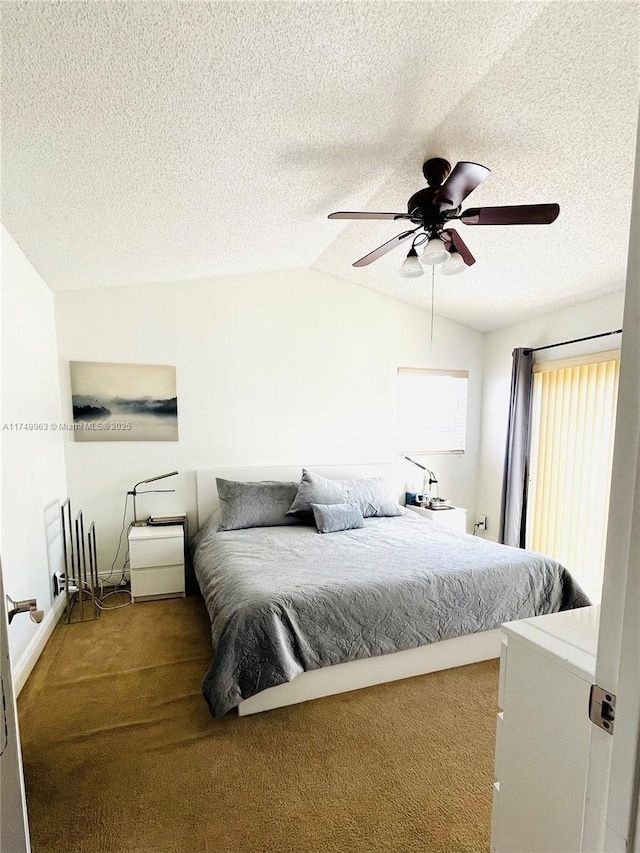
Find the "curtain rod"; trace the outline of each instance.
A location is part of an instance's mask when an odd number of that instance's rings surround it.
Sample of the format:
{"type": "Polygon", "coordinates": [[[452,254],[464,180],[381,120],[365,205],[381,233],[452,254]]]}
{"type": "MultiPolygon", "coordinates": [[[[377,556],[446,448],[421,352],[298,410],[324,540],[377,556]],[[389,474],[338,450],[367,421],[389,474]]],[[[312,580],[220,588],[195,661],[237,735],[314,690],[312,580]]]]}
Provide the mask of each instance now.
{"type": "Polygon", "coordinates": [[[621,329],[605,332],[585,337],[575,339],[538,347],[525,349],[525,353],[528,354],[539,351],[557,347],[591,340],[612,335],[621,334],[623,330],[621,329]]]}

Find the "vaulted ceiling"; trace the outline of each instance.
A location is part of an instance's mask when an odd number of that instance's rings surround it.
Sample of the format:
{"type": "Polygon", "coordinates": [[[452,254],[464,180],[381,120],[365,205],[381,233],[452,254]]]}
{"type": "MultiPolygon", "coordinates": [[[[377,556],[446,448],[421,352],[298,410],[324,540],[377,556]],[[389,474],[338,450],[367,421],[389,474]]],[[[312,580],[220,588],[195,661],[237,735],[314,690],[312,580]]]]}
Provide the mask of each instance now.
{"type": "Polygon", "coordinates": [[[430,279],[402,279],[396,274],[407,252],[400,248],[371,266],[354,270],[352,262],[404,229],[393,222],[338,222],[325,219],[331,210],[404,210],[409,196],[424,185],[420,166],[428,155],[483,163],[493,171],[464,206],[559,202],[562,214],[552,226],[458,228],[478,262],[461,276],[435,278],[436,312],[484,331],[624,288],[639,88],[640,6],[637,2],[404,0],[268,2],[11,2],[2,6],[2,221],[53,290],[175,281],[270,270],[310,267],[424,308],[430,307],[430,279]]]}

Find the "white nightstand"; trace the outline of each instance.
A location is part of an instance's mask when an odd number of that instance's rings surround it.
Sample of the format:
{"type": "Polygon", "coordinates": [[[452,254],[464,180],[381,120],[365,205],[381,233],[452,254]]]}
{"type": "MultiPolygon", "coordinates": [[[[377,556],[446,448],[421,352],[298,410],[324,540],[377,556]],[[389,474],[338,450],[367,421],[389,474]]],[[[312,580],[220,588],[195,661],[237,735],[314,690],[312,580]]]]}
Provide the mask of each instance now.
{"type": "Polygon", "coordinates": [[[446,510],[433,510],[421,507],[409,505],[405,508],[430,519],[435,523],[455,530],[459,532],[466,532],[466,509],[457,507],[446,510]]]}
{"type": "Polygon", "coordinates": [[[132,527],[128,535],[130,563],[131,595],[134,601],[185,596],[184,533],[184,525],[157,526],[132,527]]]}

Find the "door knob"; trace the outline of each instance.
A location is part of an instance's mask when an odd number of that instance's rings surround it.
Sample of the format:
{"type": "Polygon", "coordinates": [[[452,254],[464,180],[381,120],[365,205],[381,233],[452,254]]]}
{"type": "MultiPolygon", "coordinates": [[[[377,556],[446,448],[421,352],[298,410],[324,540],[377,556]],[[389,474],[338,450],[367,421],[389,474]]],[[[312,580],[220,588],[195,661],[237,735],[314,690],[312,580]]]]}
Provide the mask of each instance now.
{"type": "Polygon", "coordinates": [[[6,595],[8,615],[8,620],[10,625],[14,616],[20,613],[29,613],[32,621],[36,623],[40,623],[44,616],[44,611],[37,609],[37,599],[31,599],[14,602],[9,595],[6,595]]]}

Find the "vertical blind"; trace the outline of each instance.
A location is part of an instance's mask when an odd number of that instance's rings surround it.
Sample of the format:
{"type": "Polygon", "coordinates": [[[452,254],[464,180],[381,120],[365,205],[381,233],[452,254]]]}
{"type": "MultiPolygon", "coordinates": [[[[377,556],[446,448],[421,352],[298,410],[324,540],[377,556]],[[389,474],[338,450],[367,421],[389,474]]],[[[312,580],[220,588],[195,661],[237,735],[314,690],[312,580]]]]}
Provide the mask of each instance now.
{"type": "Polygon", "coordinates": [[[614,439],[616,406],[619,376],[619,351],[608,351],[590,356],[534,365],[532,412],[531,475],[527,531],[528,547],[553,557],[567,567],[592,598],[599,601],[603,575],[614,439]]]}

